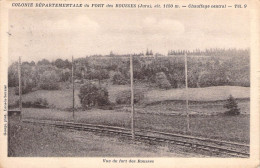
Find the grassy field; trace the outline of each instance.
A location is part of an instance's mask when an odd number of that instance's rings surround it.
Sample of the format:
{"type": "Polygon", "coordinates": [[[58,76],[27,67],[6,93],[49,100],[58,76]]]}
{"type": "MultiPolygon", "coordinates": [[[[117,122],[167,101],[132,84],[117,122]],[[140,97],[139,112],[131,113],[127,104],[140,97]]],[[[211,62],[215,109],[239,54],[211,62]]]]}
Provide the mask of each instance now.
{"type": "MultiPolygon", "coordinates": [[[[150,104],[145,106],[145,108],[140,107],[139,109],[137,106],[137,110],[144,113],[150,112],[149,113],[170,114],[181,114],[186,112],[186,101],[176,101],[172,100],[174,101],[164,101],[150,104]]],[[[189,101],[189,113],[191,114],[210,115],[214,115],[218,114],[223,113],[227,110],[223,107],[226,102],[224,101],[198,101],[200,102],[189,101]]],[[[241,100],[237,100],[238,106],[240,109],[241,114],[249,114],[250,112],[250,101],[247,99],[243,99],[241,100]]],[[[128,111],[130,111],[130,108],[128,108],[128,111]]]]}
{"type": "MultiPolygon", "coordinates": [[[[58,109],[64,109],[71,108],[72,106],[72,90],[70,89],[65,89],[65,88],[61,90],[55,90],[51,91],[45,90],[39,90],[26,94],[23,95],[23,102],[32,101],[38,98],[46,98],[49,104],[50,105],[58,109]]],[[[116,96],[118,92],[130,89],[130,87],[126,85],[112,85],[108,87],[109,94],[109,98],[111,102],[115,102],[116,96]]],[[[8,93],[9,93],[8,98],[9,106],[15,104],[17,100],[18,102],[19,96],[15,94],[15,89],[13,88],[9,88],[8,93]]],[[[75,108],[81,107],[80,101],[78,96],[79,92],[79,88],[75,88],[75,108]]]]}
{"type": "MultiPolygon", "coordinates": [[[[249,126],[250,120],[249,115],[230,116],[218,115],[214,116],[200,115],[194,115],[190,117],[190,126],[192,135],[233,141],[249,143],[249,126]]],[[[164,115],[160,115],[144,114],[136,113],[136,127],[140,129],[155,130],[167,132],[178,133],[184,133],[186,128],[186,120],[185,116],[177,115],[172,116],[164,115]]],[[[94,109],[87,111],[77,111],[75,114],[75,121],[78,122],[108,125],[130,128],[130,112],[123,112],[112,110],[104,110],[94,109]]],[[[62,120],[72,120],[72,112],[63,111],[59,111],[52,109],[37,109],[27,108],[29,109],[24,109],[23,118],[45,119],[62,120]]]]}
{"type": "Polygon", "coordinates": [[[172,147],[151,145],[143,143],[139,143],[137,144],[128,139],[118,138],[119,137],[101,136],[88,132],[77,131],[60,129],[52,127],[29,124],[20,122],[11,119],[9,120],[8,149],[8,156],[11,157],[113,157],[161,157],[165,156],[172,157],[198,157],[203,155],[185,151],[180,147],[172,147]]]}
{"type": "MultiPolygon", "coordinates": [[[[54,107],[58,109],[64,109],[71,108],[72,106],[72,90],[66,89],[62,90],[57,90],[51,91],[43,90],[39,90],[25,94],[22,96],[23,102],[33,101],[37,99],[38,98],[46,98],[49,105],[54,107]]],[[[15,103],[17,100],[18,102],[19,96],[15,94],[14,88],[9,88],[8,93],[9,91],[8,98],[8,105],[16,104],[15,103]]],[[[79,107],[81,106],[80,103],[78,96],[75,96],[75,107],[79,107]]],[[[77,89],[75,92],[75,95],[78,95],[79,91],[77,89]]]]}
{"type": "MultiPolygon", "coordinates": [[[[216,86],[218,87],[196,88],[189,88],[189,100],[194,101],[207,101],[205,102],[211,101],[226,100],[231,93],[236,99],[249,99],[250,95],[250,88],[245,87],[229,86],[216,86]]],[[[28,101],[32,101],[38,98],[46,98],[49,104],[50,105],[57,109],[67,109],[72,107],[72,90],[66,89],[61,90],[49,91],[43,90],[39,90],[23,95],[23,100],[24,102],[28,101]]],[[[167,101],[174,101],[185,100],[185,89],[179,89],[163,90],[155,89],[151,90],[146,86],[136,86],[136,88],[141,89],[145,92],[144,104],[150,104],[167,101]]],[[[109,94],[109,98],[111,102],[115,102],[116,95],[121,91],[129,89],[130,87],[126,85],[109,85],[108,88],[109,94]]],[[[14,94],[14,88],[9,88],[8,103],[10,105],[14,104],[18,100],[18,96],[14,94]]],[[[76,89],[75,94],[75,108],[80,107],[80,101],[78,95],[79,91],[80,90],[76,89]]]]}
{"type": "MultiPolygon", "coordinates": [[[[190,89],[190,100],[189,111],[192,115],[190,119],[191,134],[205,137],[221,139],[249,143],[249,128],[250,118],[248,114],[250,113],[250,105],[249,94],[250,88],[229,86],[222,86],[220,87],[196,88],[190,89]],[[236,116],[226,116],[218,114],[227,111],[223,108],[224,100],[231,94],[238,99],[238,105],[241,110],[242,115],[236,116]]],[[[183,114],[185,111],[185,90],[183,89],[160,90],[150,89],[145,86],[138,87],[145,91],[145,103],[140,105],[136,106],[136,126],[140,129],[147,129],[170,132],[177,133],[184,133],[186,128],[186,118],[178,114],[183,114]]],[[[24,118],[48,119],[63,120],[72,120],[72,113],[65,109],[72,108],[71,94],[71,90],[65,89],[64,90],[50,91],[46,91],[40,90],[23,95],[23,101],[32,101],[38,98],[46,98],[50,105],[52,105],[50,109],[38,109],[28,108],[24,109],[23,114],[24,118]]],[[[81,122],[117,126],[130,128],[130,106],[125,106],[114,110],[106,110],[94,109],[85,111],[81,111],[79,108],[76,112],[76,121],[81,122]]],[[[129,89],[129,86],[117,86],[113,85],[108,87],[110,99],[113,103],[118,92],[129,89]]],[[[9,88],[9,105],[15,102],[19,98],[14,93],[13,88],[9,88]]],[[[75,99],[76,97],[76,108],[80,106],[78,95],[78,90],[76,90],[75,99]]]]}
{"type": "MultiPolygon", "coordinates": [[[[188,89],[189,93],[188,96],[189,100],[194,101],[209,101],[226,100],[230,94],[231,95],[237,99],[245,99],[250,97],[250,88],[248,87],[228,86],[214,86],[216,87],[196,88],[190,88],[188,89]]],[[[161,102],[161,101],[170,100],[185,100],[186,98],[186,93],[185,89],[172,89],[168,90],[153,90],[148,92],[146,96],[148,102],[151,103],[158,101],[161,102]]]]}

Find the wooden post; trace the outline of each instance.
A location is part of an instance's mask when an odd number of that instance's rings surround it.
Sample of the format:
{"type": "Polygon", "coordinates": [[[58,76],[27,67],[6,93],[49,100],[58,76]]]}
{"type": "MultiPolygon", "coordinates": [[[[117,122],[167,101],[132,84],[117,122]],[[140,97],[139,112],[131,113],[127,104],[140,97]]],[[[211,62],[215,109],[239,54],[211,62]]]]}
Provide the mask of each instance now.
{"type": "Polygon", "coordinates": [[[72,100],[72,104],[73,116],[73,120],[75,120],[75,115],[74,108],[75,104],[73,103],[75,103],[74,96],[74,60],[72,55],[72,98],[73,96],[72,100]]]}
{"type": "Polygon", "coordinates": [[[133,73],[133,57],[134,56],[130,55],[130,68],[131,84],[131,127],[132,139],[135,139],[135,124],[134,120],[135,116],[134,107],[134,88],[133,73]]]}
{"type": "Polygon", "coordinates": [[[187,61],[187,56],[185,52],[185,78],[186,92],[186,110],[187,124],[187,132],[191,131],[190,130],[189,111],[189,102],[188,98],[189,100],[188,95],[188,76],[187,61]]]}
{"type": "Polygon", "coordinates": [[[20,118],[21,120],[22,112],[22,88],[21,73],[21,57],[19,57],[18,66],[18,71],[19,85],[19,108],[21,115],[20,114],[20,118]]]}

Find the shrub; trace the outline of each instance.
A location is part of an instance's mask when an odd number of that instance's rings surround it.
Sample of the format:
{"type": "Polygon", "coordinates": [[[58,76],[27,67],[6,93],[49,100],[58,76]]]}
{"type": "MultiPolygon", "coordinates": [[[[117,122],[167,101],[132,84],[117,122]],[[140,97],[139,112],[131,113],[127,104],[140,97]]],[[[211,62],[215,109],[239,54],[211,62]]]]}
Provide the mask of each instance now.
{"type": "Polygon", "coordinates": [[[239,109],[236,101],[232,95],[231,94],[227,100],[226,104],[224,104],[224,108],[226,108],[229,110],[225,112],[225,114],[230,115],[239,115],[240,113],[240,109],[239,109]]]}
{"type": "MultiPolygon", "coordinates": [[[[120,92],[119,92],[116,97],[116,103],[119,104],[131,104],[131,90],[125,90],[120,92]]],[[[138,103],[142,101],[144,98],[144,93],[140,90],[135,90],[134,95],[134,103],[138,103]]]]}
{"type": "Polygon", "coordinates": [[[157,72],[155,77],[157,86],[162,89],[167,89],[171,88],[171,85],[168,80],[164,72],[159,72],[158,74],[157,72]]]}
{"type": "Polygon", "coordinates": [[[48,107],[48,103],[46,98],[37,98],[34,102],[34,107],[40,108],[44,108],[48,107]]]}
{"type": "MultiPolygon", "coordinates": [[[[37,98],[36,100],[32,101],[30,101],[22,102],[22,106],[26,108],[48,108],[49,106],[49,105],[46,98],[37,98]]],[[[16,101],[15,106],[18,107],[19,105],[19,101],[16,101]]]]}
{"type": "Polygon", "coordinates": [[[58,83],[50,82],[42,82],[44,83],[40,83],[39,86],[41,89],[46,90],[58,90],[60,87],[58,83]]]}
{"type": "Polygon", "coordinates": [[[80,87],[80,91],[79,96],[81,104],[84,109],[86,109],[90,108],[94,106],[103,106],[111,104],[109,102],[108,92],[107,89],[96,85],[92,83],[88,82],[80,87]]]}
{"type": "MultiPolygon", "coordinates": [[[[22,94],[26,94],[30,92],[32,89],[27,88],[29,87],[22,86],[22,94]]],[[[15,87],[15,95],[19,95],[19,87],[17,87],[19,86],[15,87]]]]}

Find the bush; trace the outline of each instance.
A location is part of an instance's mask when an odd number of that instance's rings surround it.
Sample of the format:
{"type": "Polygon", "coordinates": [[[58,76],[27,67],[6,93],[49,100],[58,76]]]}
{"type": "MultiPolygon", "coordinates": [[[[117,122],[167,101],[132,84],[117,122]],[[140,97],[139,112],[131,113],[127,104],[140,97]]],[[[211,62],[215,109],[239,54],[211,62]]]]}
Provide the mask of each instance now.
{"type": "MultiPolygon", "coordinates": [[[[30,92],[32,90],[26,87],[22,86],[22,94],[26,94],[30,92]]],[[[15,95],[19,95],[19,87],[17,87],[19,86],[15,87],[15,95]]]]}
{"type": "MultiPolygon", "coordinates": [[[[22,106],[25,108],[48,108],[49,106],[49,105],[46,98],[37,98],[36,100],[32,101],[30,101],[22,102],[22,106]]],[[[19,105],[19,101],[16,101],[15,106],[18,107],[19,105]]]]}
{"type": "MultiPolygon", "coordinates": [[[[116,103],[119,104],[131,104],[131,90],[124,90],[126,91],[122,91],[117,94],[116,99],[116,103]]],[[[134,95],[134,103],[138,103],[142,101],[144,98],[144,93],[140,90],[135,90],[134,95]]]]}
{"type": "Polygon", "coordinates": [[[225,112],[225,114],[230,115],[239,115],[240,113],[240,109],[239,109],[236,101],[232,95],[231,94],[227,100],[226,104],[224,104],[224,108],[226,108],[229,110],[225,112]]]}
{"type": "Polygon", "coordinates": [[[81,104],[84,109],[86,109],[90,108],[94,106],[103,106],[108,105],[110,104],[109,100],[108,93],[107,89],[96,85],[92,83],[88,82],[80,87],[80,91],[79,96],[81,104]]]}
{"type": "Polygon", "coordinates": [[[58,83],[50,82],[42,82],[44,83],[40,83],[39,86],[41,89],[46,90],[58,90],[60,87],[58,83]]]}
{"type": "Polygon", "coordinates": [[[168,80],[164,72],[159,72],[158,74],[157,72],[155,77],[157,86],[162,89],[170,89],[171,87],[171,85],[168,80]]]}
{"type": "Polygon", "coordinates": [[[46,98],[37,98],[34,102],[34,104],[33,102],[34,107],[39,108],[44,108],[48,107],[48,103],[46,98]]]}

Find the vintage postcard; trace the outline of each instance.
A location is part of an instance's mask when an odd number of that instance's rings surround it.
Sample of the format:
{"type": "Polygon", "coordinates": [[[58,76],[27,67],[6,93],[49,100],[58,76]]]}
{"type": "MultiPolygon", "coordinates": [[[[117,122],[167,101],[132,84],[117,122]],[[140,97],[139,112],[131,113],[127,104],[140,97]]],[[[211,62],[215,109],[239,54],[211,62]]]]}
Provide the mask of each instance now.
{"type": "Polygon", "coordinates": [[[259,56],[260,2],[256,0],[207,0],[203,1],[179,0],[148,1],[143,0],[115,1],[24,1],[0,0],[1,18],[0,26],[1,34],[0,74],[1,78],[0,129],[0,168],[32,167],[36,168],[107,167],[147,167],[151,168],[194,167],[207,167],[254,168],[259,167],[259,103],[260,61],[259,56]]]}

